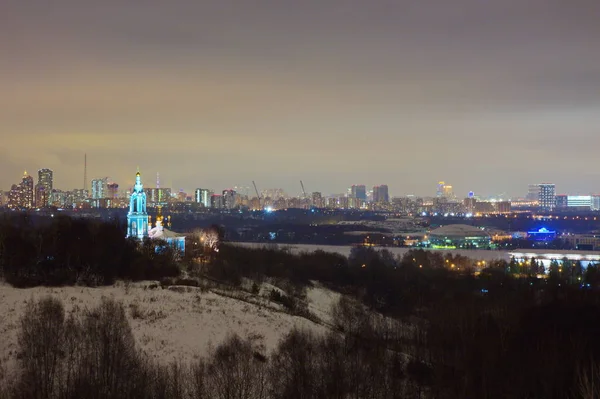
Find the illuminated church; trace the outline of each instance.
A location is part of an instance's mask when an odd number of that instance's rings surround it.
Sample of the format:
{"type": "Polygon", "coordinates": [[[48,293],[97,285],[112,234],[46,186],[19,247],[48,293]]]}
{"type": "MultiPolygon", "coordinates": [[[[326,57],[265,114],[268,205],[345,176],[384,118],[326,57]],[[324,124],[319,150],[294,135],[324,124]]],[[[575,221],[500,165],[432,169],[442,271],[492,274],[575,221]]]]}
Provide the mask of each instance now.
{"type": "Polygon", "coordinates": [[[143,185],[141,182],[141,175],[139,170],[136,175],[136,180],[130,199],[130,206],[127,218],[127,237],[134,237],[142,240],[143,238],[148,236],[148,220],[149,220],[146,208],[146,194],[143,189],[143,185]]]}
{"type": "Polygon", "coordinates": [[[162,213],[162,207],[158,206],[158,214],[156,218],[156,223],[154,227],[151,225],[149,216],[147,212],[146,194],[141,183],[141,175],[139,170],[136,175],[136,182],[133,189],[130,200],[130,206],[127,218],[127,237],[134,237],[141,240],[147,237],[151,239],[162,239],[182,253],[185,251],[185,236],[173,232],[164,228],[163,224],[164,220],[162,213]]]}

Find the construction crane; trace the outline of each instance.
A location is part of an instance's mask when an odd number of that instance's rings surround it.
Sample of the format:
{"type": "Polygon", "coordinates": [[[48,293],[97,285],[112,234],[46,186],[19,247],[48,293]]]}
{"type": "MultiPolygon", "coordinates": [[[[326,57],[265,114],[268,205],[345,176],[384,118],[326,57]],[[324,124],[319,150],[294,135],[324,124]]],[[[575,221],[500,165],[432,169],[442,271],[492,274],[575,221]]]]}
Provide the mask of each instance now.
{"type": "Polygon", "coordinates": [[[257,187],[254,181],[252,181],[254,187],[258,200],[259,204],[259,208],[261,208],[261,197],[257,189],[257,187]]]}
{"type": "Polygon", "coordinates": [[[303,198],[306,199],[307,197],[304,186],[302,180],[300,180],[300,182],[303,194],[303,198]]]}

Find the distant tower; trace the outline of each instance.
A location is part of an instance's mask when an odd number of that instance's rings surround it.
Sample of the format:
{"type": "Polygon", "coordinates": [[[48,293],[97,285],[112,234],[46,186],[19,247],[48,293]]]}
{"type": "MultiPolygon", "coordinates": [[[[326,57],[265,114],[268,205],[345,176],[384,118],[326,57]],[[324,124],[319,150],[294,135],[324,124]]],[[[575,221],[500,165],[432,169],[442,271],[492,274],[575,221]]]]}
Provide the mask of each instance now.
{"type": "Polygon", "coordinates": [[[32,176],[27,174],[25,170],[20,186],[21,190],[21,197],[20,202],[22,208],[30,209],[34,207],[34,181],[32,176]]]}
{"type": "Polygon", "coordinates": [[[141,240],[145,237],[148,237],[148,215],[146,209],[146,195],[141,182],[141,175],[139,170],[136,175],[136,182],[133,189],[130,200],[130,208],[127,217],[128,228],[127,229],[127,237],[134,237],[141,240]]]}
{"type": "Polygon", "coordinates": [[[159,173],[157,172],[156,188],[158,189],[160,188],[160,184],[159,173]]]}
{"type": "Polygon", "coordinates": [[[53,171],[47,168],[43,168],[38,171],[38,183],[39,187],[35,190],[36,192],[36,207],[46,207],[50,205],[52,201],[53,179],[53,171]]]}
{"type": "Polygon", "coordinates": [[[84,183],[83,188],[84,192],[87,191],[87,153],[85,153],[84,156],[84,183]]]}

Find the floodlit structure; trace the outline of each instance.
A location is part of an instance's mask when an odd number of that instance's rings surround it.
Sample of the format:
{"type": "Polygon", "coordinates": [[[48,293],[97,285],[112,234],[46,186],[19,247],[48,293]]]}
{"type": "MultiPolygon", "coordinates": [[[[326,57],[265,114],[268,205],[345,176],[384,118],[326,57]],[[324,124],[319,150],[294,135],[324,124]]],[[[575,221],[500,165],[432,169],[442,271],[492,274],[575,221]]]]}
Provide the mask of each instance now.
{"type": "Polygon", "coordinates": [[[492,242],[490,234],[483,230],[473,226],[459,224],[455,224],[441,227],[430,232],[428,237],[428,241],[431,247],[436,248],[459,249],[486,249],[491,248],[492,242]]]}
{"type": "MultiPolygon", "coordinates": [[[[182,253],[185,251],[185,236],[176,233],[164,228],[163,223],[164,219],[162,215],[162,207],[158,206],[158,214],[156,220],[156,224],[153,228],[149,223],[149,217],[147,211],[146,196],[141,179],[141,175],[139,170],[136,175],[136,180],[130,200],[130,208],[127,217],[128,224],[127,233],[127,237],[133,237],[142,240],[147,237],[151,239],[158,239],[166,241],[168,245],[173,247],[182,253]]],[[[157,247],[157,251],[161,248],[157,247]]]]}
{"type": "Polygon", "coordinates": [[[130,199],[130,206],[127,218],[127,222],[128,226],[127,231],[127,237],[134,237],[142,240],[143,238],[148,236],[148,216],[146,208],[146,194],[143,187],[139,170],[136,175],[136,182],[133,188],[130,199]]]}

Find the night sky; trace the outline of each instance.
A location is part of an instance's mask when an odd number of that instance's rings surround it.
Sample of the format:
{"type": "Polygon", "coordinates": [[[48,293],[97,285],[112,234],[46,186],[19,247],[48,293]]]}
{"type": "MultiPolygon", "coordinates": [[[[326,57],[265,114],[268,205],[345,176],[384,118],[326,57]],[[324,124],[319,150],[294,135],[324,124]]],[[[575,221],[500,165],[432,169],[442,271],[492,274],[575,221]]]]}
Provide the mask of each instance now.
{"type": "Polygon", "coordinates": [[[392,195],[410,194],[433,195],[439,179],[452,183],[460,197],[470,190],[490,194],[525,195],[528,182],[555,181],[558,193],[600,193],[600,0],[267,0],[164,1],[2,0],[0,10],[0,189],[8,189],[24,172],[46,167],[55,171],[55,185],[66,190],[83,186],[83,155],[88,152],[88,178],[109,176],[123,187],[132,183],[138,165],[148,186],[153,186],[157,170],[164,186],[187,189],[250,186],[253,179],[261,189],[281,187],[293,195],[300,193],[300,178],[308,191],[343,192],[350,184],[388,184],[392,195]]]}

